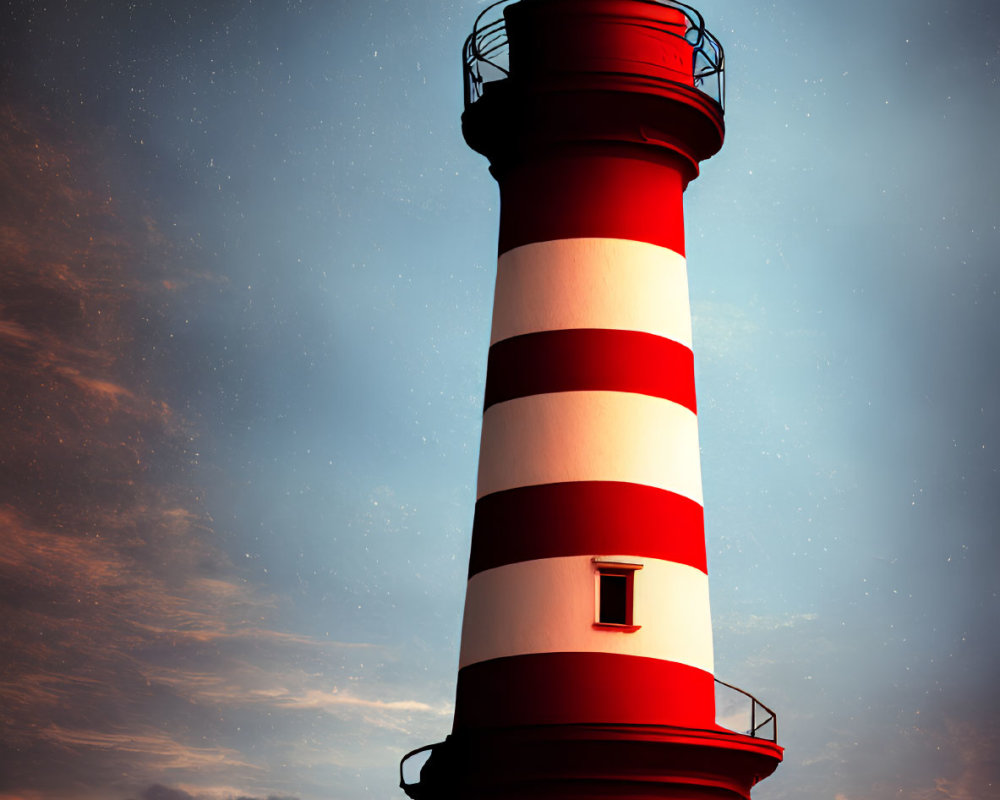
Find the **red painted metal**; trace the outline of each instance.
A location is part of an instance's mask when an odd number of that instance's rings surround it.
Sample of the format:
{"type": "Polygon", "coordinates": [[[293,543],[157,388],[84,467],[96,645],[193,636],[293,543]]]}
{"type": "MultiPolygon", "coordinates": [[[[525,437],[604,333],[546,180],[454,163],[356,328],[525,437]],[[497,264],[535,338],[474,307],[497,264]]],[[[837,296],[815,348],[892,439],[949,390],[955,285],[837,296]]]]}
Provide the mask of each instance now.
{"type": "MultiPolygon", "coordinates": [[[[499,249],[501,254],[517,246],[556,239],[595,237],[633,240],[663,246],[683,255],[685,250],[682,205],[682,195],[688,179],[689,163],[677,154],[650,141],[592,143],[564,141],[545,145],[538,154],[510,164],[503,150],[492,159],[492,170],[499,180],[501,203],[499,249]]],[[[592,105],[597,113],[617,122],[623,118],[621,109],[600,109],[602,97],[580,98],[580,102],[592,105]]],[[[469,114],[490,99],[487,95],[465,114],[465,130],[469,136],[469,114]]],[[[473,128],[478,134],[479,126],[502,125],[501,120],[484,119],[473,128]]],[[[543,120],[522,120],[520,124],[542,127],[543,120]]],[[[638,124],[632,137],[640,139],[638,124]]],[[[565,121],[569,114],[555,115],[565,121]]],[[[615,106],[625,102],[616,98],[615,106]]],[[[554,126],[558,118],[546,123],[554,126]]]]}
{"type": "Polygon", "coordinates": [[[459,671],[458,691],[461,701],[456,708],[454,733],[461,736],[478,729],[530,725],[584,724],[618,723],[647,726],[668,725],[720,730],[715,724],[713,703],[704,701],[714,695],[714,679],[710,673],[683,664],[652,658],[604,653],[559,653],[531,654],[481,662],[466,667],[459,671]]]}
{"type": "Polygon", "coordinates": [[[706,572],[703,508],[690,499],[658,488],[623,482],[580,481],[521,487],[484,496],[476,503],[469,576],[487,569],[531,559],[591,554],[607,551],[611,540],[616,551],[662,559],[688,565],[706,572]]]}
{"type": "Polygon", "coordinates": [[[416,800],[433,800],[437,798],[528,798],[532,800],[570,800],[574,798],[626,798],[630,800],[733,800],[749,798],[752,787],[770,774],[781,757],[781,748],[770,742],[717,730],[619,725],[577,725],[569,726],[536,726],[481,731],[463,736],[453,735],[436,747],[434,754],[423,768],[419,784],[407,790],[416,800]]]}
{"type": "Polygon", "coordinates": [[[485,393],[485,407],[514,398],[549,392],[585,390],[603,390],[632,392],[671,400],[695,412],[694,361],[691,349],[669,339],[643,332],[602,329],[571,329],[526,334],[499,341],[490,348],[485,393]]]}

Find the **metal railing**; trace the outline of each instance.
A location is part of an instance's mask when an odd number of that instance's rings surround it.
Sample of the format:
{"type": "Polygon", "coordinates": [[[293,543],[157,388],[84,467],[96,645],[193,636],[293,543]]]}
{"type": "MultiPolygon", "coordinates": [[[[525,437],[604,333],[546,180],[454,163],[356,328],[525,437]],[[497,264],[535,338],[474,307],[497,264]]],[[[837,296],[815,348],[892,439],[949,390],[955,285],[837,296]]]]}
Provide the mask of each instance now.
{"type": "Polygon", "coordinates": [[[418,766],[410,769],[417,769],[417,780],[407,781],[404,769],[404,765],[413,757],[425,752],[432,751],[436,748],[444,744],[444,742],[439,742],[418,748],[404,755],[399,764],[400,781],[399,786],[410,798],[419,798],[421,794],[420,788],[421,780],[419,772],[428,759],[424,759],[418,766]]]}
{"type": "MultiPolygon", "coordinates": [[[[741,698],[735,702],[731,701],[720,704],[718,693],[716,697],[717,707],[717,724],[735,733],[777,743],[777,721],[775,712],[748,692],[733,685],[715,678],[715,684],[738,694],[741,698]],[[750,701],[747,707],[746,700],[750,701]]],[[[426,762],[426,758],[416,763],[405,771],[404,767],[410,759],[423,753],[430,755],[433,750],[445,744],[443,741],[418,748],[404,755],[400,762],[400,787],[412,798],[423,800],[421,788],[420,770],[426,762]],[[411,777],[415,774],[416,780],[407,780],[407,770],[411,777]]]]}
{"type": "MultiPolygon", "coordinates": [[[[502,11],[505,6],[517,0],[498,0],[485,8],[476,18],[472,32],[465,41],[463,48],[463,69],[465,108],[477,101],[482,95],[485,84],[509,77],[508,43],[505,22],[502,11]]],[[[696,9],[676,0],[637,0],[648,4],[667,6],[683,13],[689,25],[682,37],[692,45],[692,73],[695,87],[725,107],[724,51],[718,39],[706,29],[703,17],[696,9]]],[[[680,34],[666,33],[672,37],[680,34]]]]}
{"type": "Polygon", "coordinates": [[[750,701],[748,710],[744,700],[742,709],[732,702],[726,703],[720,714],[719,698],[717,694],[717,723],[736,732],[756,738],[765,739],[772,742],[777,742],[777,722],[775,712],[745,690],[715,678],[715,683],[737,693],[750,701]],[[726,722],[741,728],[738,731],[726,722]]]}

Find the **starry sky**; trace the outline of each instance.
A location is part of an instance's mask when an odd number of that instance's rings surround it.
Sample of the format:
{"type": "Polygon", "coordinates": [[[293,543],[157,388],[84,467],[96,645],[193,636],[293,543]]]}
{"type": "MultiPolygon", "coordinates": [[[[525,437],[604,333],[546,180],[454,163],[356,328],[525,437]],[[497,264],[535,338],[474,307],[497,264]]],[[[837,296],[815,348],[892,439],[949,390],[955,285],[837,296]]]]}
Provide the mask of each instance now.
{"type": "MultiPolygon", "coordinates": [[[[0,800],[213,800],[398,798],[396,763],[405,751],[442,739],[450,727],[472,513],[495,263],[498,198],[485,161],[462,143],[460,46],[482,4],[479,0],[20,2],[0,6],[0,743],[0,800]]],[[[1000,10],[984,0],[899,0],[822,2],[703,0],[699,7],[727,53],[727,143],[687,191],[686,210],[717,676],[751,691],[776,710],[787,761],[754,794],[760,800],[987,800],[1000,797],[1000,597],[1000,230],[1000,10]]]]}

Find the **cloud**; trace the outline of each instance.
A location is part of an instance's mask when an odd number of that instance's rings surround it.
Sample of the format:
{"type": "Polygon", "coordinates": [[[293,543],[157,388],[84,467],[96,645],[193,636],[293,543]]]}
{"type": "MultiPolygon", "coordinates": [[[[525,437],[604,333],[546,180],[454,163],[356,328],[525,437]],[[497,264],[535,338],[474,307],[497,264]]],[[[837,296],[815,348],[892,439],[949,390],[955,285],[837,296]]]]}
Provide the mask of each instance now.
{"type": "Polygon", "coordinates": [[[330,691],[310,690],[297,695],[282,689],[258,692],[278,707],[293,709],[320,709],[334,711],[345,708],[356,708],[395,712],[427,712],[442,715],[451,713],[451,708],[447,706],[434,707],[422,701],[410,700],[400,700],[390,701],[365,699],[339,692],[336,688],[330,691]]]}
{"type": "Polygon", "coordinates": [[[0,276],[0,401],[6,415],[0,441],[0,571],[0,646],[4,654],[0,675],[0,760],[5,766],[5,798],[103,797],[128,774],[133,782],[152,784],[166,772],[179,779],[224,778],[260,769],[258,756],[249,756],[216,704],[223,698],[198,694],[205,685],[226,686],[251,658],[281,664],[289,652],[318,647],[311,639],[269,627],[278,601],[248,582],[215,541],[193,468],[195,429],[170,406],[148,346],[169,302],[181,302],[189,275],[180,276],[169,244],[137,206],[114,200],[85,147],[55,135],[46,120],[0,110],[0,253],[4,266],[0,276]],[[158,672],[187,677],[189,683],[151,680],[158,672]]]}
{"type": "Polygon", "coordinates": [[[237,767],[243,769],[259,769],[257,765],[245,760],[237,750],[220,747],[195,747],[178,742],[170,736],[149,727],[135,726],[127,732],[116,733],[98,730],[68,729],[53,724],[39,730],[38,737],[67,749],[113,752],[117,757],[140,758],[160,769],[185,770],[191,771],[222,767],[237,767]]]}
{"type": "Polygon", "coordinates": [[[816,621],[820,616],[815,612],[789,612],[787,613],[766,615],[729,613],[717,615],[714,619],[716,627],[735,633],[746,632],[775,631],[792,628],[816,621]]]}
{"type": "Polygon", "coordinates": [[[9,320],[4,320],[0,319],[0,341],[7,345],[14,344],[23,347],[29,347],[35,340],[35,336],[29,330],[19,323],[9,320]]]}
{"type": "MultiPolygon", "coordinates": [[[[143,671],[148,683],[170,687],[172,691],[196,703],[260,709],[270,711],[297,712],[320,711],[346,718],[365,712],[375,712],[376,716],[366,715],[363,720],[377,727],[392,727],[387,718],[418,714],[445,717],[453,712],[452,704],[445,702],[430,703],[424,700],[358,696],[357,690],[349,691],[330,684],[324,675],[289,668],[283,664],[277,669],[269,669],[245,660],[233,660],[224,672],[196,672],[160,667],[148,667],[143,671]]],[[[365,687],[375,694],[381,689],[389,693],[398,693],[369,680],[365,687]]],[[[337,647],[337,643],[327,643],[326,648],[337,647]]],[[[347,645],[347,651],[356,650],[355,646],[347,645]]],[[[299,655],[306,655],[301,649],[299,655]]]]}
{"type": "Polygon", "coordinates": [[[1000,734],[995,724],[985,729],[969,721],[945,718],[940,729],[928,733],[935,742],[936,752],[943,752],[945,757],[940,763],[951,767],[947,772],[934,778],[931,784],[920,787],[910,796],[917,800],[977,800],[997,794],[998,787],[993,783],[1000,762],[1000,734]]]}
{"type": "Polygon", "coordinates": [[[718,301],[701,301],[693,304],[692,315],[692,325],[699,357],[708,361],[725,361],[735,358],[741,365],[752,351],[752,343],[760,333],[759,325],[747,313],[746,307],[718,301]]]}
{"type": "MultiPolygon", "coordinates": [[[[156,783],[149,786],[140,795],[141,800],[265,800],[263,797],[251,797],[232,787],[181,787],[173,788],[156,783]]],[[[268,794],[266,800],[298,800],[294,797],[268,794]]]]}
{"type": "Polygon", "coordinates": [[[135,396],[127,389],[111,381],[88,377],[81,375],[79,371],[70,367],[60,366],[56,371],[61,375],[67,378],[79,387],[98,396],[114,407],[118,406],[121,400],[134,400],[135,396]]]}
{"type": "Polygon", "coordinates": [[[143,800],[195,800],[194,796],[185,791],[174,789],[158,784],[153,784],[143,791],[141,796],[143,800]]]}

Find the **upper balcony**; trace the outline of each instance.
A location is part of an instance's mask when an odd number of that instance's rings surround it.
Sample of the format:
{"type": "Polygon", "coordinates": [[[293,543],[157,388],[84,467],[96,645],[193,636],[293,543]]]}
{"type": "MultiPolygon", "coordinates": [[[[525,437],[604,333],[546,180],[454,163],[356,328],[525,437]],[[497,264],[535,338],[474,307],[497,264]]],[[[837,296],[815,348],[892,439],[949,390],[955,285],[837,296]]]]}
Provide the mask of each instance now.
{"type": "MultiPolygon", "coordinates": [[[[696,9],[675,0],[631,0],[651,7],[649,13],[660,20],[653,35],[646,39],[651,43],[648,52],[635,54],[634,59],[595,54],[591,61],[603,64],[602,71],[623,73],[639,71],[644,75],[648,71],[659,80],[695,88],[718,104],[720,111],[724,106],[724,51],[718,40],[706,28],[703,18],[696,9]]],[[[511,77],[511,53],[506,10],[515,0],[499,0],[481,11],[463,49],[464,95],[466,109],[480,99],[489,84],[511,77]]],[[[568,24],[555,30],[564,40],[557,49],[557,64],[545,54],[529,54],[535,43],[522,43],[522,59],[543,62],[549,71],[576,66],[559,64],[558,59],[575,57],[573,43],[565,40],[575,35],[568,24]]],[[[539,0],[518,0],[522,3],[533,3],[539,0]]],[[[588,54],[580,54],[581,64],[588,54]]],[[[522,67],[514,66],[515,76],[522,67]]],[[[613,42],[608,49],[614,50],[613,42]]]]}

